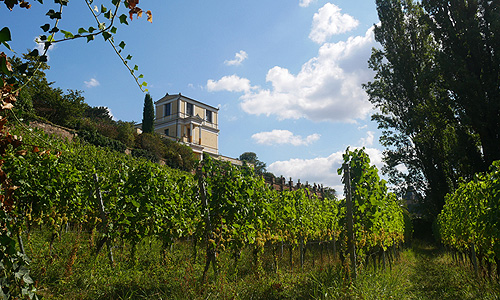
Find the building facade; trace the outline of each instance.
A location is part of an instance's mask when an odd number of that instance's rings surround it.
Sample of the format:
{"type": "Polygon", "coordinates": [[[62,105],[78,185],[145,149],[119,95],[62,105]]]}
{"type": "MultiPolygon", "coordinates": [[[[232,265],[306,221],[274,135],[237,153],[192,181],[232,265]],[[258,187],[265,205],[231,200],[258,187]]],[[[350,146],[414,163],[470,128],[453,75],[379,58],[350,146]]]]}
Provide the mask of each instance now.
{"type": "Polygon", "coordinates": [[[155,124],[155,131],[172,139],[190,146],[200,159],[203,157],[203,153],[211,154],[216,156],[219,155],[218,142],[219,129],[218,128],[218,108],[213,107],[198,101],[179,94],[171,95],[167,93],[164,97],[155,102],[156,113],[155,124]]]}

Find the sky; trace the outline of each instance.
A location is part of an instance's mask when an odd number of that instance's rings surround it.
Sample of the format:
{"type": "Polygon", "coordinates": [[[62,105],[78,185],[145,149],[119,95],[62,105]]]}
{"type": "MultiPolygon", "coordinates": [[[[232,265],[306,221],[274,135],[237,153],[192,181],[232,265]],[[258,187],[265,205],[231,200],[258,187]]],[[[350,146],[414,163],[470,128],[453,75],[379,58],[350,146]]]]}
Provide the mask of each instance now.
{"type": "MultiPolygon", "coordinates": [[[[161,1],[141,0],[138,6],[153,13],[153,23],[148,23],[145,16],[118,27],[115,42],[125,41],[126,46],[123,53],[132,55],[131,65],[138,65],[154,102],[167,94],[181,93],[186,96],[219,108],[219,152],[223,155],[236,158],[244,152],[254,152],[267,166],[268,171],[297,181],[321,184],[332,187],[342,194],[341,178],[336,173],[342,162],[342,155],[348,147],[365,147],[374,165],[381,169],[383,148],[378,141],[380,131],[370,117],[375,111],[361,85],[373,80],[374,73],[367,64],[372,48],[380,46],[374,40],[373,25],[379,23],[374,0],[342,0],[334,1],[312,0],[242,0],[238,1],[220,0],[177,0],[161,1]]],[[[50,47],[47,77],[57,87],[82,91],[87,103],[92,106],[107,106],[116,120],[142,122],[144,95],[110,45],[99,37],[89,43],[83,39],[60,43],[50,47]]],[[[50,9],[59,9],[51,0],[42,5],[31,0],[32,8],[27,10],[16,7],[11,13],[2,5],[0,12],[0,27],[9,26],[12,36],[11,46],[17,56],[37,47],[34,39],[43,33],[39,26],[54,22],[44,15],[50,9]]],[[[75,33],[81,27],[96,26],[92,15],[83,1],[71,1],[63,11],[58,28],[75,33]]],[[[99,6],[105,2],[95,0],[93,4],[99,6]]]]}

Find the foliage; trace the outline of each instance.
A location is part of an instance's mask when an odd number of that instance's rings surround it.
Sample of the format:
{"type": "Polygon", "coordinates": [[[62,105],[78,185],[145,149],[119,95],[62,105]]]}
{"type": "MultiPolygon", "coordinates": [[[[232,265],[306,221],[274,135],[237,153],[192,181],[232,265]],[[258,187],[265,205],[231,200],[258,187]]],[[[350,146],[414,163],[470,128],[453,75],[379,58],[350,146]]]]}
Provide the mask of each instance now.
{"type": "MultiPolygon", "coordinates": [[[[64,96],[60,90],[50,88],[46,81],[41,80],[43,86],[36,86],[31,91],[23,90],[37,74],[38,69],[43,67],[43,63],[47,62],[46,54],[50,46],[55,43],[85,37],[89,41],[100,35],[111,44],[117,55],[121,58],[141,89],[146,83],[140,84],[138,80],[142,75],[136,77],[134,72],[138,70],[138,66],[129,67],[127,63],[131,58],[130,54],[124,59],[114,44],[113,35],[118,30],[112,25],[120,7],[121,1],[112,0],[110,4],[115,7],[114,13],[103,5],[98,16],[91,6],[92,1],[85,1],[89,9],[98,25],[98,30],[92,27],[79,29],[76,35],[68,31],[61,30],[57,27],[62,15],[63,7],[68,5],[69,0],[55,1],[59,6],[59,11],[49,10],[46,15],[54,21],[54,25],[46,24],[40,27],[48,35],[42,35],[38,38],[44,43],[44,52],[40,57],[37,50],[33,50],[28,56],[36,57],[37,62],[35,68],[29,69],[29,64],[15,65],[13,69],[8,57],[4,52],[0,52],[1,97],[0,118],[0,142],[1,146],[0,153],[2,157],[0,165],[4,163],[4,158],[8,156],[12,161],[29,152],[25,149],[16,152],[17,157],[12,155],[13,149],[19,147],[22,143],[16,136],[12,136],[6,126],[7,121],[4,117],[6,110],[11,110],[21,91],[22,103],[21,108],[25,109],[28,116],[32,113],[30,102],[41,105],[33,107],[39,112],[48,113],[45,118],[64,125],[72,125],[75,116],[67,112],[76,108],[77,116],[80,111],[84,109],[83,98],[78,91],[70,91],[64,96]],[[12,76],[14,70],[22,77],[25,73],[27,80],[23,82],[19,77],[12,76]],[[61,100],[62,106],[56,109],[51,100],[61,100]],[[64,34],[64,38],[60,40],[55,40],[55,34],[59,31],[64,34]],[[54,98],[48,97],[38,92],[51,94],[54,98]],[[101,15],[110,22],[100,20],[101,15]]],[[[15,252],[14,229],[17,225],[17,208],[19,203],[15,202],[13,192],[19,187],[11,184],[9,174],[0,169],[1,198],[0,205],[0,239],[2,250],[0,258],[0,263],[2,274],[0,278],[2,299],[16,299],[23,298],[36,299],[34,283],[30,278],[26,257],[15,252]]],[[[11,39],[10,29],[5,27],[0,30],[0,44],[13,51],[8,43],[11,39]]],[[[125,7],[129,9],[129,13],[131,20],[134,14],[141,15],[142,11],[137,5],[139,1],[125,1],[125,7]]],[[[26,1],[12,1],[2,0],[11,12],[16,5],[28,9],[32,6],[26,1]]],[[[122,14],[119,18],[121,22],[127,24],[126,15],[122,14]]],[[[148,21],[152,22],[152,13],[147,10],[148,21]]],[[[126,44],[122,41],[118,46],[123,50],[126,44]]],[[[33,147],[33,153],[39,152],[37,147],[33,147]]],[[[43,0],[36,0],[42,4],[43,0]]],[[[50,153],[46,150],[41,153],[50,153]]]]}
{"type": "MultiPolygon", "coordinates": [[[[456,99],[449,89],[445,79],[445,71],[439,67],[441,46],[447,41],[439,40],[433,32],[433,26],[428,21],[429,13],[412,0],[404,0],[392,1],[380,0],[376,4],[381,24],[375,26],[375,39],[382,45],[382,49],[374,49],[368,65],[376,72],[375,80],[365,85],[370,101],[381,110],[372,117],[383,131],[380,141],[387,149],[384,153],[384,159],[388,166],[383,170],[388,173],[392,184],[398,185],[400,194],[410,187],[416,187],[419,193],[425,194],[427,213],[432,219],[438,214],[444,203],[444,195],[453,190],[459,177],[469,178],[476,172],[484,169],[485,165],[481,156],[478,131],[474,130],[464,118],[458,118],[460,110],[456,105],[456,99]],[[397,167],[402,164],[409,170],[407,174],[401,173],[397,167]]],[[[476,116],[468,116],[467,118],[479,118],[476,116]]]]}
{"type": "Polygon", "coordinates": [[[439,234],[441,239],[444,244],[462,252],[469,252],[473,247],[479,257],[485,257],[488,261],[493,262],[496,258],[497,264],[500,260],[500,225],[498,221],[500,214],[500,161],[495,161],[492,165],[488,174],[478,174],[470,181],[462,181],[456,191],[447,195],[446,199],[446,203],[441,213],[438,217],[439,234]]]}
{"type": "Polygon", "coordinates": [[[112,120],[112,115],[111,117],[110,111],[108,107],[101,106],[97,107],[90,107],[90,106],[85,109],[84,113],[84,117],[89,118],[89,119],[101,122],[111,122],[112,120]]]}
{"type": "MultiPolygon", "coordinates": [[[[405,225],[403,211],[398,202],[396,195],[388,192],[385,181],[380,179],[378,175],[378,171],[374,165],[370,166],[370,160],[364,149],[356,149],[352,152],[348,148],[343,156],[344,160],[344,164],[349,164],[350,168],[351,187],[352,193],[354,227],[357,256],[360,259],[364,259],[367,254],[378,248],[386,249],[399,243],[404,241],[405,225]]],[[[346,171],[342,168],[338,170],[339,175],[346,171]]],[[[344,173],[343,182],[345,183],[346,178],[344,173]]]]}
{"type": "Polygon", "coordinates": [[[154,106],[152,98],[149,93],[145,95],[143,112],[142,127],[142,131],[145,133],[153,133],[154,131],[154,123],[155,117],[154,106]]]}
{"type": "Polygon", "coordinates": [[[149,153],[143,152],[136,152],[136,154],[146,155],[146,157],[151,157],[152,154],[155,157],[153,161],[158,161],[162,160],[170,167],[186,171],[192,171],[198,161],[191,148],[171,140],[156,133],[143,133],[136,137],[136,147],[146,150],[149,153]]]}
{"type": "Polygon", "coordinates": [[[127,147],[126,145],[119,141],[114,139],[109,138],[95,131],[91,131],[82,130],[78,131],[78,133],[79,138],[80,137],[85,141],[92,144],[97,146],[106,147],[112,150],[124,153],[127,147]]]}
{"type": "Polygon", "coordinates": [[[266,171],[266,164],[258,159],[257,155],[253,152],[245,152],[239,156],[239,160],[252,164],[253,164],[255,172],[255,173],[259,175],[263,175],[266,171]]]}
{"type": "Polygon", "coordinates": [[[499,2],[486,0],[464,1],[423,0],[422,5],[426,12],[425,20],[429,24],[430,32],[438,44],[436,59],[436,67],[443,80],[442,86],[448,91],[452,100],[449,104],[453,107],[457,118],[464,124],[470,127],[479,136],[484,162],[481,171],[486,171],[493,161],[500,159],[500,123],[498,119],[500,112],[500,52],[499,34],[500,24],[498,20],[499,2]]]}
{"type": "Polygon", "coordinates": [[[84,112],[88,105],[85,102],[81,91],[68,90],[66,94],[59,88],[52,88],[49,86],[40,86],[32,97],[33,106],[36,114],[37,115],[53,123],[67,127],[74,128],[77,121],[82,117],[84,112]]]}

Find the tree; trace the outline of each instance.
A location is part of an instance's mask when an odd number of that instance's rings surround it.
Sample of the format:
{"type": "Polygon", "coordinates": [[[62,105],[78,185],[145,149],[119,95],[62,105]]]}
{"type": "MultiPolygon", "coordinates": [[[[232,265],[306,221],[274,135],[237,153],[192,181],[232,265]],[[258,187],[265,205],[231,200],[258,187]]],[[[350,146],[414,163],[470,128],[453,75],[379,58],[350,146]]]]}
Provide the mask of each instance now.
{"type": "Polygon", "coordinates": [[[40,88],[44,88],[51,85],[46,79],[46,75],[44,71],[50,69],[50,68],[46,62],[38,62],[38,57],[30,54],[23,54],[22,58],[13,56],[10,60],[12,67],[12,72],[8,81],[16,82],[19,85],[25,86],[19,92],[15,106],[13,110],[19,118],[31,118],[35,113],[32,100],[33,96],[40,88]]]}
{"type": "Polygon", "coordinates": [[[469,126],[455,117],[456,113],[451,104],[453,100],[445,87],[440,69],[436,68],[439,43],[433,39],[430,27],[425,19],[426,15],[422,7],[411,0],[377,0],[377,8],[381,24],[375,27],[375,39],[382,45],[382,49],[374,49],[368,65],[376,72],[375,79],[364,86],[371,102],[381,110],[372,117],[383,131],[380,141],[387,148],[383,155],[387,165],[383,171],[388,173],[392,183],[400,186],[402,192],[409,186],[418,187],[420,193],[425,195],[426,206],[431,217],[436,216],[444,205],[444,195],[453,190],[459,177],[470,177],[482,167],[480,150],[477,143],[477,136],[469,126]],[[397,167],[402,164],[406,166],[408,173],[404,174],[398,171],[397,167]]]}
{"type": "Polygon", "coordinates": [[[152,98],[149,93],[145,95],[143,112],[142,127],[142,131],[145,133],[153,133],[154,131],[154,118],[155,120],[154,106],[152,98]]]}
{"type": "Polygon", "coordinates": [[[85,110],[84,113],[84,117],[86,117],[92,120],[98,121],[101,122],[110,122],[112,121],[112,117],[111,115],[108,107],[101,106],[97,107],[92,107],[88,106],[85,110]]]}
{"type": "Polygon", "coordinates": [[[479,135],[485,162],[482,171],[486,171],[493,161],[500,159],[500,26],[499,17],[500,1],[480,0],[471,1],[461,0],[452,1],[438,0],[423,0],[423,6],[427,12],[426,20],[430,26],[431,32],[440,46],[437,57],[437,66],[443,77],[443,84],[450,94],[455,112],[462,123],[470,126],[479,135]]]}
{"type": "Polygon", "coordinates": [[[254,152],[245,152],[239,156],[239,160],[242,161],[253,164],[254,166],[255,173],[259,175],[263,175],[266,171],[266,165],[265,163],[260,161],[257,156],[254,152]]]}

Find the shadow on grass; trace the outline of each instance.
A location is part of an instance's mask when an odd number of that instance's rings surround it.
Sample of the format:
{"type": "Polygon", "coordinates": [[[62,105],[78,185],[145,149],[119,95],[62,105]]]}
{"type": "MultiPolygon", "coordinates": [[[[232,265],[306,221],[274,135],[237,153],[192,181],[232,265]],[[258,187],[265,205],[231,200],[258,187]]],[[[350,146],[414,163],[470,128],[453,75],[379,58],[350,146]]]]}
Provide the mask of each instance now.
{"type": "Polygon", "coordinates": [[[482,279],[475,278],[473,272],[466,266],[456,265],[452,260],[450,255],[438,249],[438,247],[432,244],[424,242],[417,242],[413,246],[416,261],[414,271],[411,276],[412,287],[410,290],[416,297],[416,299],[447,299],[451,300],[462,299],[500,299],[494,288],[482,279]]]}

